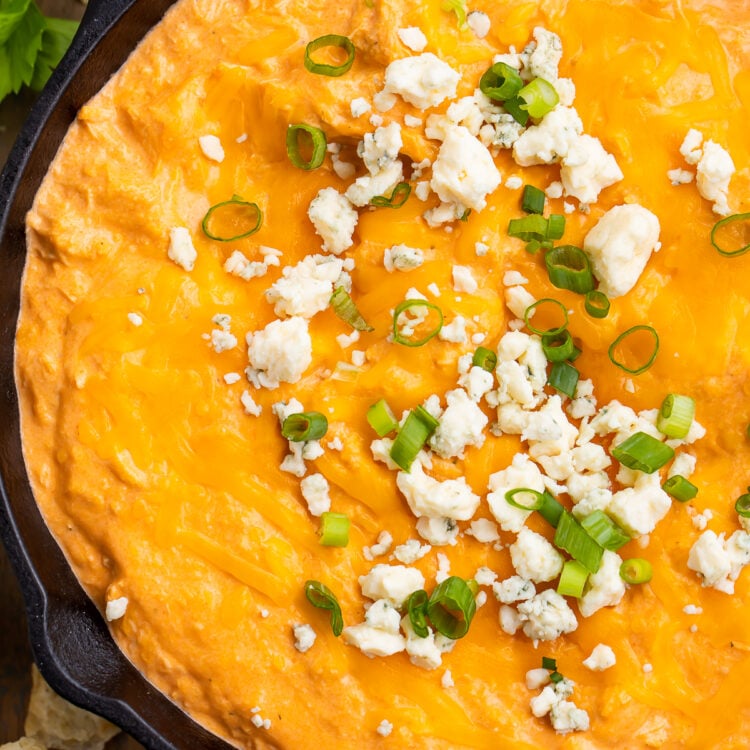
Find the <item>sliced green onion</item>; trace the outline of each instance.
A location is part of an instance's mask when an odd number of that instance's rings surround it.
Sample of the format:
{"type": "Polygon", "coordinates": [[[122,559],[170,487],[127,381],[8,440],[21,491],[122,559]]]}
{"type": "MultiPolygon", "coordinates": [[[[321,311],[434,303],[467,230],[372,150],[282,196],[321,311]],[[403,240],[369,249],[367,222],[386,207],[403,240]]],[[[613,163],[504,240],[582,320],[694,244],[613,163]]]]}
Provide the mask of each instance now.
{"type": "Polygon", "coordinates": [[[542,668],[551,671],[557,671],[556,659],[548,657],[542,657],[542,668]]]}
{"type": "Polygon", "coordinates": [[[535,78],[518,92],[519,105],[520,109],[527,111],[530,116],[535,119],[542,118],[553,109],[559,102],[559,96],[553,85],[544,79],[540,78],[535,78]]]}
{"type": "Polygon", "coordinates": [[[638,431],[610,451],[613,457],[629,468],[651,474],[660,468],[673,458],[674,450],[669,446],[648,434],[644,432],[638,431]]]}
{"type": "Polygon", "coordinates": [[[578,598],[582,596],[589,574],[586,568],[579,562],[575,560],[569,560],[564,563],[561,573],[557,588],[557,593],[564,596],[572,596],[578,598]]]}
{"type": "Polygon", "coordinates": [[[408,597],[406,605],[407,611],[412,628],[417,636],[424,638],[429,635],[429,631],[426,620],[427,614],[427,606],[429,598],[426,590],[416,590],[408,597]]]}
{"type": "Polygon", "coordinates": [[[555,499],[549,492],[545,491],[542,496],[544,500],[542,505],[538,510],[539,514],[552,526],[556,528],[559,524],[559,520],[564,511],[564,506],[555,499]]]}
{"type": "Polygon", "coordinates": [[[668,394],[662,403],[657,419],[656,426],[658,430],[668,437],[678,439],[685,438],[688,434],[695,415],[695,401],[691,397],[678,394],[668,394]]]}
{"type": "Polygon", "coordinates": [[[576,367],[565,361],[553,362],[547,381],[547,385],[568,396],[574,399],[576,388],[580,375],[576,367]]]}
{"type": "Polygon", "coordinates": [[[350,295],[343,286],[338,286],[333,292],[330,299],[330,303],[336,315],[345,322],[352,326],[355,330],[362,331],[374,331],[373,327],[367,324],[350,295]]]}
{"type": "Polygon", "coordinates": [[[326,511],[321,514],[320,543],[324,546],[344,547],[348,545],[349,537],[350,520],[346,514],[326,511]]]}
{"type": "Polygon", "coordinates": [[[328,422],[326,416],[319,412],[311,411],[312,412],[295,413],[288,416],[284,419],[281,430],[283,437],[291,441],[296,442],[315,440],[322,438],[326,434],[328,427],[328,422]]]}
{"type": "Polygon", "coordinates": [[[544,503],[543,493],[527,488],[516,488],[505,493],[505,498],[508,504],[515,508],[527,511],[539,510],[544,503]]]}
{"type": "Polygon", "coordinates": [[[465,210],[459,219],[460,221],[465,223],[469,221],[468,220],[472,212],[472,208],[471,210],[470,208],[465,210]]]}
{"type": "Polygon", "coordinates": [[[556,684],[560,682],[564,679],[564,676],[560,673],[556,671],[554,671],[549,675],[550,679],[550,681],[554,684],[556,684]]]}
{"type": "Polygon", "coordinates": [[[488,372],[494,372],[497,364],[497,356],[495,352],[485,347],[480,346],[476,350],[472,358],[472,365],[480,367],[488,372]]]}
{"type": "Polygon", "coordinates": [[[568,322],[568,317],[567,310],[563,304],[552,298],[542,298],[531,305],[524,311],[524,323],[532,332],[540,336],[546,335],[554,336],[560,333],[567,328],[568,322]],[[550,305],[556,306],[562,313],[563,319],[563,323],[557,327],[551,328],[546,330],[536,328],[530,324],[530,317],[543,305],[550,305]]]}
{"type": "Polygon", "coordinates": [[[241,197],[234,195],[231,200],[221,202],[210,207],[202,221],[202,228],[207,237],[213,240],[223,242],[231,242],[250,236],[260,229],[263,217],[261,209],[256,203],[244,201],[241,197]]]}
{"type": "Polygon", "coordinates": [[[548,250],[552,249],[553,245],[552,241],[541,241],[534,239],[528,242],[525,247],[526,251],[531,254],[535,254],[540,249],[548,250]]]}
{"type": "Polygon", "coordinates": [[[534,239],[527,242],[525,247],[526,251],[530,254],[535,254],[542,247],[542,243],[538,240],[534,239]]]}
{"type": "Polygon", "coordinates": [[[557,362],[569,360],[574,354],[576,350],[575,344],[569,331],[566,329],[561,332],[553,335],[548,333],[543,334],[541,338],[542,347],[547,360],[551,362],[557,362]]]}
{"type": "Polygon", "coordinates": [[[368,422],[379,437],[383,437],[398,428],[398,423],[391,409],[385,399],[381,399],[369,407],[366,416],[368,422]]]}
{"type": "Polygon", "coordinates": [[[321,166],[325,160],[327,142],[325,134],[321,129],[303,123],[301,124],[289,125],[286,135],[286,145],[288,157],[295,167],[305,170],[312,170],[321,166]],[[303,133],[309,136],[311,144],[311,155],[308,161],[303,160],[300,149],[300,137],[303,133]]]}
{"type": "Polygon", "coordinates": [[[750,494],[742,494],[737,500],[735,504],[735,511],[742,517],[746,518],[750,518],[750,494]]]}
{"type": "Polygon", "coordinates": [[[525,127],[529,119],[529,113],[524,109],[522,107],[523,101],[517,96],[514,97],[503,102],[503,107],[520,125],[525,127]]]}
{"type": "Polygon", "coordinates": [[[306,45],[304,57],[304,64],[307,70],[316,74],[332,77],[341,76],[351,68],[355,58],[355,47],[351,40],[344,35],[330,34],[319,37],[306,45]],[[335,47],[343,49],[347,54],[347,58],[345,62],[339,65],[332,65],[317,63],[312,59],[312,54],[320,49],[328,47],[335,47]]]}
{"type": "Polygon", "coordinates": [[[432,593],[427,605],[427,610],[430,621],[436,630],[443,635],[451,639],[457,639],[463,637],[468,631],[472,619],[476,611],[476,604],[474,596],[470,588],[464,580],[455,576],[451,576],[437,586],[432,593]]]}
{"type": "Polygon", "coordinates": [[[668,494],[676,500],[680,502],[685,502],[694,498],[698,493],[698,488],[682,475],[673,475],[662,484],[662,489],[668,494]]]}
{"type": "Polygon", "coordinates": [[[604,550],[593,538],[586,533],[582,527],[569,512],[565,512],[561,514],[554,538],[554,543],[557,547],[566,551],[576,560],[582,564],[590,573],[595,573],[599,570],[604,550]]]}
{"type": "Polygon", "coordinates": [[[630,536],[617,524],[607,515],[602,510],[595,510],[580,521],[582,528],[601,546],[605,549],[615,551],[631,540],[630,536]]]}
{"type": "Polygon", "coordinates": [[[741,214],[735,214],[724,218],[717,222],[712,229],[710,237],[713,246],[723,257],[737,257],[742,255],[750,250],[750,225],[746,223],[750,221],[750,213],[743,213],[741,214]],[[739,236],[733,236],[729,238],[737,248],[733,250],[726,250],[721,247],[716,237],[717,233],[725,227],[729,227],[739,236]],[[740,226],[732,226],[738,222],[740,226]]]}
{"type": "Polygon", "coordinates": [[[377,207],[385,207],[395,209],[402,207],[406,202],[410,195],[411,191],[411,186],[406,182],[399,182],[394,188],[390,197],[384,196],[375,196],[370,200],[370,204],[377,207]]]}
{"type": "Polygon", "coordinates": [[[335,595],[328,587],[318,581],[312,580],[306,580],[304,589],[307,599],[314,607],[326,610],[330,610],[331,627],[334,635],[339,636],[343,629],[343,618],[340,606],[335,595]]]}
{"type": "Polygon", "coordinates": [[[536,240],[540,242],[547,240],[548,220],[539,214],[531,214],[524,217],[510,220],[508,226],[507,232],[509,236],[526,241],[536,240]]]}
{"type": "Polygon", "coordinates": [[[467,19],[466,0],[443,0],[442,7],[444,11],[456,13],[455,14],[457,18],[459,29],[465,29],[467,26],[467,19]]]}
{"type": "Polygon", "coordinates": [[[604,318],[608,315],[610,308],[610,302],[606,295],[602,292],[597,290],[592,290],[586,293],[584,306],[586,311],[591,317],[599,319],[604,318]]]}
{"type": "Polygon", "coordinates": [[[547,240],[557,240],[563,237],[566,225],[566,219],[564,215],[560,214],[551,214],[548,218],[547,240]]]}
{"type": "Polygon", "coordinates": [[[642,558],[633,558],[624,561],[621,565],[619,573],[622,580],[629,584],[640,584],[649,582],[652,578],[653,572],[652,566],[650,562],[642,558]]]}
{"type": "Polygon", "coordinates": [[[571,245],[560,245],[547,252],[545,256],[545,263],[550,281],[555,287],[569,290],[581,294],[585,294],[593,290],[594,280],[588,256],[578,247],[571,245]]]}
{"type": "Polygon", "coordinates": [[[393,318],[393,338],[395,342],[405,346],[414,347],[422,346],[439,333],[443,325],[443,315],[441,309],[436,305],[428,301],[419,299],[408,299],[403,301],[395,308],[393,318]],[[399,331],[399,317],[406,311],[416,307],[423,307],[436,312],[438,317],[438,324],[421,339],[415,340],[404,338],[399,331]]]}
{"type": "Polygon", "coordinates": [[[546,198],[545,193],[540,189],[532,185],[526,184],[523,189],[521,207],[524,212],[531,214],[542,214],[544,210],[546,198]]]}
{"type": "Polygon", "coordinates": [[[523,87],[523,82],[517,70],[504,62],[499,62],[492,65],[482,76],[479,83],[479,88],[490,100],[503,101],[514,98],[523,87]]]}
{"type": "Polygon", "coordinates": [[[414,410],[409,413],[405,421],[391,447],[390,454],[391,459],[405,471],[409,471],[414,460],[426,442],[440,423],[421,406],[417,406],[414,410]]]}
{"type": "Polygon", "coordinates": [[[650,368],[654,361],[659,350],[659,337],[656,331],[652,326],[642,325],[638,325],[630,328],[618,336],[608,349],[608,355],[611,362],[626,372],[635,375],[639,374],[650,368]],[[621,344],[628,338],[641,331],[645,331],[653,337],[653,350],[644,363],[636,368],[629,368],[625,363],[618,361],[615,357],[617,347],[621,344]]]}

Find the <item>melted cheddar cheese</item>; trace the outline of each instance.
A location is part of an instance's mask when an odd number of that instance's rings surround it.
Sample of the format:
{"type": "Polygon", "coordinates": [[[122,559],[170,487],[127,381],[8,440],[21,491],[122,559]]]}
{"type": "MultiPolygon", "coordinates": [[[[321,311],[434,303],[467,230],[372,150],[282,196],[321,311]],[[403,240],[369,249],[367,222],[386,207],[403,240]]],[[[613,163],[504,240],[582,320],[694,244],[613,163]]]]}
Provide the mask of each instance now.
{"type": "MultiPolygon", "coordinates": [[[[741,748],[750,738],[750,700],[745,689],[750,662],[750,575],[741,575],[732,596],[704,587],[686,562],[697,536],[690,515],[711,509],[710,529],[729,534],[738,527],[733,503],[749,482],[750,260],[720,258],[707,239],[716,218],[693,184],[672,186],[665,173],[683,165],[679,144],[692,126],[728,149],[738,168],[729,193],[733,212],[749,211],[750,13],[742,3],[695,0],[471,2],[491,18],[490,34],[479,40],[436,0],[343,1],[180,0],[99,95],[81,109],[37,196],[28,220],[28,258],[17,341],[17,371],[27,465],[42,513],[96,604],[127,596],[127,612],[111,625],[119,646],[150,680],[200,722],[240,747],[445,748],[741,748]],[[504,306],[503,276],[509,269],[522,273],[534,298],[555,297],[571,310],[570,331],[584,344],[576,368],[593,381],[599,406],[617,399],[637,410],[657,408],[667,393],[690,394],[707,435],[689,449],[697,458],[695,501],[674,505],[644,545],[631,541],[621,556],[647,558],[654,567],[652,582],[630,588],[618,606],[599,610],[566,636],[538,645],[500,630],[495,598],[479,609],[469,631],[433,672],[414,667],[405,653],[372,659],[332,635],[325,613],[312,608],[302,593],[305,579],[324,581],[337,594],[347,625],[362,621],[364,601],[357,580],[374,566],[362,553],[386,529],[398,545],[418,534],[392,472],[371,457],[367,407],[384,396],[397,414],[455,386],[457,359],[475,346],[435,340],[411,349],[389,341],[393,309],[410,289],[437,284],[446,323],[459,315],[494,348],[513,317],[504,306]],[[247,381],[228,385],[222,376],[248,366],[243,337],[277,318],[263,295],[279,271],[246,282],[222,269],[232,249],[260,261],[260,246],[279,248],[285,266],[321,249],[306,211],[323,187],[347,188],[330,163],[308,173],[289,164],[283,135],[291,122],[318,125],[354,164],[356,142],[373,129],[366,116],[353,118],[349,102],[378,93],[387,63],[412,54],[397,37],[398,28],[422,28],[430,51],[461,74],[457,96],[471,95],[495,54],[525,47],[538,24],[560,35],[564,51],[559,74],[574,79],[582,125],[614,155],[625,176],[589,208],[568,215],[564,242],[578,245],[606,210],[621,203],[639,203],[660,217],[661,243],[631,293],[613,300],[608,318],[589,318],[578,295],[551,287],[542,263],[506,234],[508,219],[520,216],[519,193],[502,186],[488,196],[488,206],[446,232],[421,220],[427,204],[412,196],[400,210],[361,210],[353,247],[353,297],[372,330],[355,343],[367,360],[355,371],[339,366],[351,356],[335,339],[351,330],[329,307],[309,321],[314,360],[299,382],[251,392],[263,414],[248,416],[239,402],[247,381]],[[331,427],[322,444],[339,437],[343,445],[307,465],[329,481],[332,507],[353,520],[347,548],[323,548],[295,477],[278,469],[287,449],[271,405],[293,398],[327,416],[331,427]],[[576,684],[574,701],[591,716],[590,730],[563,736],[530,714],[524,675],[546,655],[576,684]],[[209,240],[199,228],[207,209],[235,194],[259,203],[265,219],[259,233],[227,245],[209,240]],[[627,327],[646,323],[660,332],[661,348],[651,369],[632,377],[611,365],[606,348],[627,327]],[[330,32],[350,36],[358,51],[353,68],[338,79],[313,75],[301,63],[306,42],[330,32]],[[199,257],[189,273],[167,259],[169,229],[188,227],[199,257]],[[388,273],[383,266],[384,249],[400,243],[425,250],[427,262],[412,271],[388,273]],[[240,345],[218,354],[205,340],[216,314],[229,314],[240,345]],[[602,641],[614,649],[618,663],[603,673],[588,671],[580,662],[602,641]],[[453,291],[452,265],[469,266],[480,287],[474,295],[453,291]],[[295,649],[292,627],[310,622],[318,640],[304,655],[295,649]],[[226,152],[221,164],[204,157],[198,138],[217,134],[226,152]],[[394,725],[386,738],[375,731],[384,719],[394,725]],[[254,715],[272,720],[268,729],[255,727],[254,715]],[[702,615],[684,614],[689,603],[702,607],[702,615]],[[475,254],[477,241],[490,246],[485,256],[475,254]],[[440,684],[449,668],[455,687],[440,684]]],[[[431,474],[441,480],[463,476],[483,501],[475,517],[492,519],[484,501],[489,477],[523,449],[517,435],[488,436],[481,448],[468,447],[462,460],[434,460],[431,474]]],[[[461,533],[455,546],[437,547],[414,564],[433,587],[440,551],[449,557],[452,574],[470,579],[484,565],[505,579],[514,573],[508,552],[461,533]]],[[[494,158],[504,179],[514,174],[543,189],[559,177],[559,166],[517,167],[507,149],[494,158]]],[[[419,127],[402,127],[405,163],[436,158],[439,145],[419,127]]],[[[402,123],[405,115],[427,117],[400,99],[383,120],[402,123]]],[[[543,520],[531,518],[530,527],[550,537],[543,520]]],[[[552,212],[563,213],[563,199],[549,199],[552,212]]]]}

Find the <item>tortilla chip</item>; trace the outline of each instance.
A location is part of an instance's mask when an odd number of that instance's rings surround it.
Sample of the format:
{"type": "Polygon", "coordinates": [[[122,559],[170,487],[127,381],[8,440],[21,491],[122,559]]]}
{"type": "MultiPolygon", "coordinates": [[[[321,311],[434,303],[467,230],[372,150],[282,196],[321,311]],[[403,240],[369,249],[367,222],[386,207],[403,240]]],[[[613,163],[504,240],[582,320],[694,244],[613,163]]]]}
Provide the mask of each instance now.
{"type": "MultiPolygon", "coordinates": [[[[106,742],[119,732],[119,729],[105,720],[69,703],[59,696],[48,686],[35,666],[32,666],[32,691],[25,726],[26,734],[45,745],[55,750],[103,750],[106,742]]],[[[32,745],[22,750],[37,750],[32,745]]]]}
{"type": "Polygon", "coordinates": [[[32,737],[23,737],[16,741],[0,745],[0,750],[47,750],[46,746],[39,740],[32,737]]]}

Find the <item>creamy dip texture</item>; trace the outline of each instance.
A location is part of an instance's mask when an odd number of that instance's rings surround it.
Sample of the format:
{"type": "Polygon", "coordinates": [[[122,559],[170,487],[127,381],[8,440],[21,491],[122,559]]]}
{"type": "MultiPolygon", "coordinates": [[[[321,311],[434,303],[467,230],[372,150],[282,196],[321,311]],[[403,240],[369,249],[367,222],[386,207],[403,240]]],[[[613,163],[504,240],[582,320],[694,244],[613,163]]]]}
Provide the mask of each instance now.
{"type": "MultiPolygon", "coordinates": [[[[750,573],[750,522],[734,509],[749,484],[750,256],[721,256],[709,239],[716,221],[749,211],[750,12],[742,3],[693,0],[486,2],[180,0],[72,125],[28,216],[28,251],[16,360],[26,461],[39,506],[79,578],[110,623],[116,642],[148,679],[205,726],[241,748],[742,748],[750,736],[750,573]],[[552,285],[541,242],[581,247],[611,308],[604,318],[587,311],[584,294],[552,285]],[[547,92],[547,103],[523,125],[479,80],[497,62],[526,86],[547,92]],[[559,528],[602,518],[626,543],[587,560],[577,543],[565,545],[559,528]],[[382,398],[397,417],[432,425],[404,460],[402,427],[376,435],[367,410],[382,398]],[[432,609],[422,636],[407,606],[415,590],[435,599],[446,586],[463,596],[463,615],[449,602],[446,627],[432,609]],[[549,364],[538,332],[558,326],[564,310],[579,356],[565,365],[549,364]],[[508,503],[543,491],[565,506],[559,526],[508,503]],[[326,417],[328,429],[319,439],[288,440],[281,434],[302,411],[326,417]],[[696,407],[675,439],[658,411],[671,393],[696,407]],[[328,587],[341,611],[343,633],[306,596],[306,584],[328,587]],[[320,531],[333,511],[350,523],[346,546],[323,546],[320,531]],[[621,452],[635,436],[664,459],[645,467],[621,452]],[[682,503],[662,487],[675,474],[698,490],[682,503]],[[509,237],[509,221],[532,216],[543,234],[509,237]],[[651,563],[650,581],[627,584],[629,563],[634,558],[651,563]],[[522,209],[525,185],[536,186],[543,216],[522,209]],[[579,574],[577,595],[558,593],[560,574],[579,574]],[[335,308],[348,292],[362,319],[335,308]],[[331,33],[342,37],[307,49],[309,43],[331,33]]],[[[717,245],[731,251],[747,243],[734,218],[716,232],[717,245]]]]}

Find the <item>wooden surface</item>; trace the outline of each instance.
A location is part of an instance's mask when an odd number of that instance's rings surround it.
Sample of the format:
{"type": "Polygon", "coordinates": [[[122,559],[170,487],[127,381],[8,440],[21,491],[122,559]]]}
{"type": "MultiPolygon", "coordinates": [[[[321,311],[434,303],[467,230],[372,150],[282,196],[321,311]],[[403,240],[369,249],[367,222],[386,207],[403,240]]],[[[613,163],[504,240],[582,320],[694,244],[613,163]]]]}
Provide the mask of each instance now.
{"type": "MultiPolygon", "coordinates": [[[[23,735],[23,724],[30,686],[30,671],[32,659],[28,638],[22,598],[4,550],[0,544],[0,744],[17,739],[23,735]]],[[[0,104],[0,166],[4,163],[20,128],[34,99],[34,95],[27,90],[17,96],[8,98],[0,104]]],[[[37,5],[48,16],[80,19],[85,6],[78,0],[37,0],[37,5]]],[[[108,750],[139,750],[142,746],[122,733],[108,744],[108,750]]]]}

